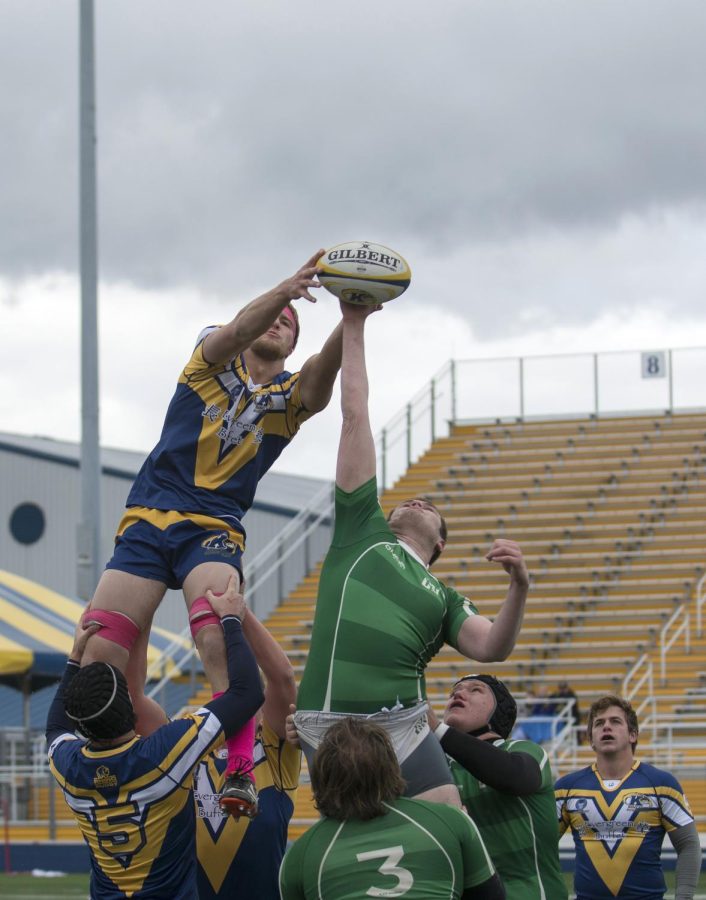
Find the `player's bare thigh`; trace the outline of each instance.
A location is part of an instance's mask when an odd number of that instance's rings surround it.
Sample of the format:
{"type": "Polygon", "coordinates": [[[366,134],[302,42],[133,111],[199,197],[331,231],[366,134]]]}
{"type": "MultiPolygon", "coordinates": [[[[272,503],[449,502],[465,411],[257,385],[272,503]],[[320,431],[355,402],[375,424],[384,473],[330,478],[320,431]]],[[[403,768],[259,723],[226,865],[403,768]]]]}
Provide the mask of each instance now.
{"type": "Polygon", "coordinates": [[[190,571],[183,583],[183,591],[187,609],[190,610],[195,600],[205,596],[207,589],[216,593],[221,593],[225,591],[231,576],[235,573],[240,585],[240,574],[237,569],[227,563],[215,562],[206,562],[198,565],[190,571]]]}
{"type": "MultiPolygon", "coordinates": [[[[215,693],[224,691],[229,687],[224,637],[221,629],[206,625],[195,636],[195,642],[208,679],[215,693]]],[[[240,575],[236,568],[226,563],[214,562],[206,562],[198,565],[190,571],[183,583],[183,592],[187,608],[190,612],[195,601],[201,597],[205,597],[207,589],[217,594],[225,592],[230,578],[235,572],[240,586],[240,575]]]]}
{"type": "MultiPolygon", "coordinates": [[[[160,582],[114,569],[107,569],[102,575],[91,603],[91,609],[118,612],[128,616],[137,626],[141,633],[149,633],[153,616],[166,591],[165,585],[160,582]]],[[[82,666],[97,661],[110,662],[125,671],[128,660],[128,651],[114,642],[102,639],[99,631],[89,639],[82,661],[82,666]]]]}

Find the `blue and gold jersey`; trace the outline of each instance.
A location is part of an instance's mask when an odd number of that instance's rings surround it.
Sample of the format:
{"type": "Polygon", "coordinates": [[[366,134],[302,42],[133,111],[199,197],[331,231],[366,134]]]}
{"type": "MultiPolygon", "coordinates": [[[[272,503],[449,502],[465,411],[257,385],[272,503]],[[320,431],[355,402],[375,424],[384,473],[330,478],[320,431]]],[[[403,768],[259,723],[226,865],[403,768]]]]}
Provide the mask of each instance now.
{"type": "Polygon", "coordinates": [[[200,513],[218,518],[242,518],[252,504],[258,483],[310,414],[303,406],[299,386],[299,373],[282,372],[267,385],[254,385],[241,355],[225,364],[211,365],[203,357],[203,340],[210,329],[206,329],[182,373],[167,412],[160,440],[141,468],[128,497],[127,506],[200,513]]]}
{"type": "Polygon", "coordinates": [[[207,707],[163,726],[147,738],[136,737],[120,746],[106,750],[95,750],[71,733],[59,734],[49,748],[50,766],[91,852],[91,895],[106,900],[122,898],[170,898],[174,900],[193,900],[196,896],[195,819],[192,795],[194,771],[200,760],[223,740],[221,722],[207,707]]]}
{"type": "Polygon", "coordinates": [[[560,832],[571,828],[576,849],[575,889],[579,899],[608,900],[618,896],[627,900],[661,900],[666,889],[660,861],[661,848],[665,833],[694,821],[686,798],[678,781],[669,773],[636,760],[627,775],[617,783],[602,780],[595,765],[563,777],[556,782],[555,789],[560,832]]]}
{"type": "Polygon", "coordinates": [[[252,821],[242,817],[238,820],[223,814],[218,804],[226,769],[227,753],[221,750],[211,754],[198,766],[195,776],[195,794],[197,826],[198,888],[200,900],[223,897],[241,900],[279,900],[278,872],[286,847],[288,825],[293,813],[300,771],[301,751],[282,739],[264,722],[255,745],[255,779],[259,795],[259,813],[252,821]]]}

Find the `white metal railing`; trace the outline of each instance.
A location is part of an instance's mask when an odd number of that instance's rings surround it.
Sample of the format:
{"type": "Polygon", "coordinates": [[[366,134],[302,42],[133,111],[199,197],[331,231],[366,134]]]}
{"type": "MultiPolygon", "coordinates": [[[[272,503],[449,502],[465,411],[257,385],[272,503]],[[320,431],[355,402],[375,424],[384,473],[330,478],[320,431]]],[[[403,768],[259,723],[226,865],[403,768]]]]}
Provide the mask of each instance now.
{"type": "MultiPolygon", "coordinates": [[[[623,681],[621,692],[624,699],[631,701],[643,687],[647,686],[647,693],[645,697],[635,710],[639,718],[642,712],[649,707],[655,721],[657,710],[654,692],[654,682],[653,665],[647,654],[643,653],[626,675],[623,681]]],[[[653,741],[656,736],[653,730],[653,741]]]]}
{"type": "Polygon", "coordinates": [[[704,602],[706,602],[706,572],[700,579],[697,586],[696,597],[696,627],[697,637],[700,638],[703,636],[703,624],[702,613],[704,602]]]}
{"type": "MultiPolygon", "coordinates": [[[[640,726],[639,744],[635,755],[654,765],[681,771],[692,777],[701,775],[706,776],[706,748],[703,741],[704,727],[703,722],[687,722],[677,719],[661,719],[654,723],[648,717],[640,726]],[[657,736],[644,740],[644,733],[657,736]]],[[[587,760],[594,760],[593,752],[589,746],[576,741],[567,743],[568,752],[549,754],[553,769],[565,772],[587,764],[587,760]]]]}
{"type": "Polygon", "coordinates": [[[384,427],[376,440],[380,485],[387,488],[440,436],[448,434],[452,423],[461,421],[496,422],[557,417],[569,418],[590,416],[594,418],[619,414],[650,414],[701,409],[706,405],[702,386],[706,377],[706,347],[616,352],[457,360],[447,362],[432,378],[384,427]]]}
{"type": "Polygon", "coordinates": [[[2,729],[2,738],[3,758],[9,766],[30,766],[36,772],[43,771],[46,766],[46,745],[44,734],[19,727],[8,727],[2,729]]]}
{"type": "Polygon", "coordinates": [[[685,646],[686,654],[690,653],[690,612],[688,602],[678,606],[663,627],[660,633],[659,643],[660,649],[660,678],[663,686],[666,682],[667,656],[671,648],[683,634],[685,638],[685,646]]]}

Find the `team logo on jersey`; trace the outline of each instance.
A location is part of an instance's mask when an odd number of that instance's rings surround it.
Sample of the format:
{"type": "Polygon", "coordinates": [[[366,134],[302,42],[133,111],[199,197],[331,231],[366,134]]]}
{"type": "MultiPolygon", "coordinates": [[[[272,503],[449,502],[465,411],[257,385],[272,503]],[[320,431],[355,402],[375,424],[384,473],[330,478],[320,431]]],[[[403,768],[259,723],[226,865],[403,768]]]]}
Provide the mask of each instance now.
{"type": "Polygon", "coordinates": [[[235,555],[237,548],[235,543],[228,537],[228,533],[224,531],[203,540],[201,546],[208,553],[212,553],[222,555],[235,555]]]}
{"type": "Polygon", "coordinates": [[[441,587],[431,579],[425,576],[422,581],[422,587],[423,587],[433,593],[435,596],[440,597],[442,593],[441,587]]]}
{"type": "Polygon", "coordinates": [[[658,806],[657,799],[644,794],[637,793],[629,795],[625,798],[624,803],[625,808],[632,810],[646,809],[658,806]]]}
{"type": "Polygon", "coordinates": [[[106,766],[99,766],[96,771],[96,774],[93,780],[95,788],[100,788],[117,787],[117,777],[111,774],[109,768],[106,766]]]}

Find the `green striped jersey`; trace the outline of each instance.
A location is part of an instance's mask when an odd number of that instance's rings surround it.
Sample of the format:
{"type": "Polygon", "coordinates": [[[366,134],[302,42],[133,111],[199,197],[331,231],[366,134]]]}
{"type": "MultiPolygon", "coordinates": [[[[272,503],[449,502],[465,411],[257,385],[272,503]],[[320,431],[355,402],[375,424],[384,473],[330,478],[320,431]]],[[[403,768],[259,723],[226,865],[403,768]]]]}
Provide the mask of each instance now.
{"type": "Polygon", "coordinates": [[[345,822],[324,818],[303,835],[286,854],[280,872],[280,889],[283,900],[344,900],[369,896],[386,897],[403,897],[407,900],[458,900],[465,890],[487,881],[494,874],[494,868],[476,827],[466,814],[456,808],[422,801],[399,798],[391,804],[385,804],[388,813],[370,821],[352,820],[345,822]]]}
{"type": "Polygon", "coordinates": [[[560,867],[558,852],[558,833],[552,771],[546,752],[536,743],[530,741],[496,740],[493,745],[509,752],[522,752],[530,755],[538,761],[542,774],[541,788],[534,794],[522,797],[498,791],[483,784],[458,763],[450,759],[452,772],[460,793],[462,802],[478,827],[505,887],[508,900],[567,900],[567,891],[560,867]]]}
{"type": "Polygon", "coordinates": [[[299,709],[354,713],[372,713],[399,703],[409,706],[426,697],[424,674],[426,665],[446,641],[454,647],[463,622],[478,611],[468,600],[436,578],[412,550],[399,541],[392,532],[379,505],[375,478],[350,493],[336,489],[335,524],[333,539],[321,572],[310,650],[298,696],[299,709]]]}

